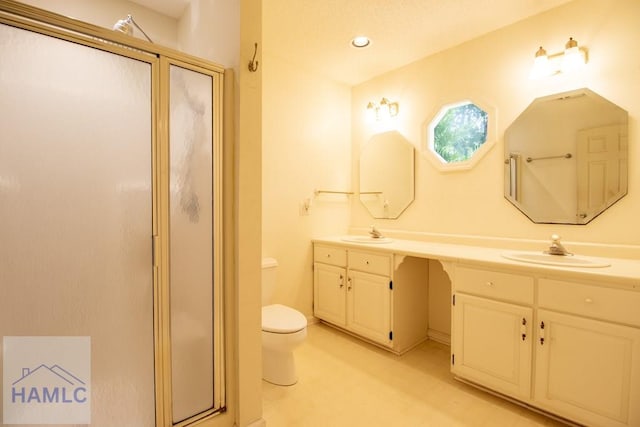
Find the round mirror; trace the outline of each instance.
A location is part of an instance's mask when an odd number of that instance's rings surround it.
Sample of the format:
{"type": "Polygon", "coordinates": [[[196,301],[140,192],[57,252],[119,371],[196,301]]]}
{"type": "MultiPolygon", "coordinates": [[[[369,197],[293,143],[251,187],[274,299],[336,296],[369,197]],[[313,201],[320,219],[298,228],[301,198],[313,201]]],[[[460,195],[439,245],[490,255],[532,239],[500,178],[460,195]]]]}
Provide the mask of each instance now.
{"type": "Polygon", "coordinates": [[[504,194],[506,198],[535,223],[586,224],[622,197],[627,193],[628,140],[628,112],[588,89],[580,89],[536,99],[528,107],[505,132],[504,194]]]}
{"type": "Polygon", "coordinates": [[[414,146],[399,133],[395,131],[391,131],[374,135],[363,148],[360,158],[360,200],[374,218],[396,219],[409,206],[414,199],[414,146]]]}

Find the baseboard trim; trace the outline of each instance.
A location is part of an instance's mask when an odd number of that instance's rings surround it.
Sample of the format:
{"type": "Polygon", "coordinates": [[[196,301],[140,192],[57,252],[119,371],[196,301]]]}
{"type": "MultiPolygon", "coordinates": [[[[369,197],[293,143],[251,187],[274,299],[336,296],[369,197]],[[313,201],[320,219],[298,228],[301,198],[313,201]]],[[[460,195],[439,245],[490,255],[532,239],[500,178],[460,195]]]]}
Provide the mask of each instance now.
{"type": "Polygon", "coordinates": [[[493,390],[477,383],[458,376],[454,374],[453,376],[455,380],[466,384],[470,386],[481,390],[487,393],[503,399],[534,412],[535,412],[562,423],[570,427],[583,427],[582,424],[577,424],[576,422],[552,413],[512,397],[493,390]]]}
{"type": "Polygon", "coordinates": [[[428,334],[428,338],[434,341],[450,346],[451,344],[451,339],[450,334],[449,334],[439,331],[431,329],[428,329],[427,336],[428,334]]]}
{"type": "Polygon", "coordinates": [[[267,421],[262,418],[259,419],[247,425],[247,427],[266,427],[267,423],[265,422],[267,421]]]}

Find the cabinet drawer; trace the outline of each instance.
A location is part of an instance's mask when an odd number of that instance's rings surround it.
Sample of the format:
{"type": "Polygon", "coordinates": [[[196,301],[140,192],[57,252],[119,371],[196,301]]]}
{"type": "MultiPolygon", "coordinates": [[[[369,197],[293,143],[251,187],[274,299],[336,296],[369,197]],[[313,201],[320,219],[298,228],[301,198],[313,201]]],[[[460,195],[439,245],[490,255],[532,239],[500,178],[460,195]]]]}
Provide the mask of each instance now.
{"type": "Polygon", "coordinates": [[[526,304],[530,305],[533,304],[534,280],[532,277],[514,274],[469,268],[465,267],[457,267],[455,274],[455,287],[456,291],[462,291],[467,293],[526,304]]]}
{"type": "Polygon", "coordinates": [[[314,245],[314,262],[318,262],[342,267],[346,266],[347,256],[346,249],[328,246],[320,245],[314,245]]]}
{"type": "Polygon", "coordinates": [[[349,251],[348,258],[349,269],[381,275],[390,276],[391,266],[391,255],[378,254],[356,251],[349,251]]]}
{"type": "Polygon", "coordinates": [[[539,279],[538,301],[540,307],[622,323],[640,326],[640,292],[630,291],[571,282],[547,279],[539,279]]]}

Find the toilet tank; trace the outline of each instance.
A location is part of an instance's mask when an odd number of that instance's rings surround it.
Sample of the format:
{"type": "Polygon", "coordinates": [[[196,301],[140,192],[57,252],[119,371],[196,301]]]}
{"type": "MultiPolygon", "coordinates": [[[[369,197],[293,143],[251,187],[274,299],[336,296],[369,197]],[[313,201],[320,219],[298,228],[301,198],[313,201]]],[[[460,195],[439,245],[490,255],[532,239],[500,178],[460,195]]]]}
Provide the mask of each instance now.
{"type": "Polygon", "coordinates": [[[271,301],[276,285],[276,275],[278,265],[277,260],[273,258],[263,258],[262,261],[262,306],[268,305],[271,301]]]}

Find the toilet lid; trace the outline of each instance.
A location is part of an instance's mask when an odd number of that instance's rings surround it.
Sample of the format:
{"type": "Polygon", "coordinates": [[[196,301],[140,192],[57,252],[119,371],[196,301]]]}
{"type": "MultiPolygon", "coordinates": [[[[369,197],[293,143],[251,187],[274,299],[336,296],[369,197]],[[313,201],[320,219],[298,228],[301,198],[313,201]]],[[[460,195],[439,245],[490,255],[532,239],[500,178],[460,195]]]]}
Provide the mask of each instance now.
{"type": "Polygon", "coordinates": [[[286,306],[278,304],[269,305],[262,308],[262,330],[267,332],[280,333],[291,333],[299,331],[303,329],[307,326],[307,319],[303,314],[296,310],[286,306]]]}

